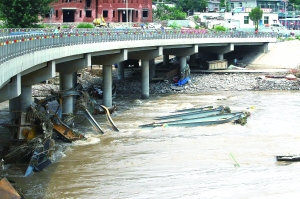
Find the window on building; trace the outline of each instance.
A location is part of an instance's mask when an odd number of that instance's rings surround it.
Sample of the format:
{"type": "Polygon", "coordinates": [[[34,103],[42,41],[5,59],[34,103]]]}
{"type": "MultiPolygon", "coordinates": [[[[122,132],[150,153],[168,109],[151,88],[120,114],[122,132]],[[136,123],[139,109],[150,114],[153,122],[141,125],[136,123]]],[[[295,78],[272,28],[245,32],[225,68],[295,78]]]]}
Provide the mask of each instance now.
{"type": "Polygon", "coordinates": [[[58,17],[58,11],[57,9],[55,13],[56,17],[58,17]]]}
{"type": "Polygon", "coordinates": [[[231,9],[234,9],[234,3],[231,3],[231,9]]]}
{"type": "Polygon", "coordinates": [[[131,0],[131,3],[133,3],[133,0],[131,0]]]}
{"type": "Polygon", "coordinates": [[[80,10],[79,17],[82,18],[82,10],[80,10]]]}
{"type": "Polygon", "coordinates": [[[142,15],[143,18],[148,18],[148,9],[143,9],[143,15],[142,13],[143,17],[142,15]]]}
{"type": "Polygon", "coordinates": [[[85,14],[87,18],[93,17],[92,16],[92,11],[90,10],[86,10],[86,14],[85,14]]]}
{"type": "Polygon", "coordinates": [[[243,7],[242,4],[242,2],[239,2],[239,7],[243,7]]]}
{"type": "Polygon", "coordinates": [[[136,11],[136,18],[138,18],[138,11],[136,11]]]}
{"type": "Polygon", "coordinates": [[[269,17],[268,16],[264,16],[264,24],[269,24],[269,17]]]}
{"type": "Polygon", "coordinates": [[[89,8],[91,7],[91,0],[86,0],[86,7],[89,8]]]}
{"type": "Polygon", "coordinates": [[[244,16],[244,24],[249,24],[249,16],[244,16]]]}
{"type": "Polygon", "coordinates": [[[113,18],[115,18],[115,10],[113,10],[113,18]]]}
{"type": "Polygon", "coordinates": [[[80,3],[82,3],[82,0],[79,0],[80,3]]]}
{"type": "Polygon", "coordinates": [[[108,17],[108,10],[103,10],[103,17],[106,18],[108,17]]]}

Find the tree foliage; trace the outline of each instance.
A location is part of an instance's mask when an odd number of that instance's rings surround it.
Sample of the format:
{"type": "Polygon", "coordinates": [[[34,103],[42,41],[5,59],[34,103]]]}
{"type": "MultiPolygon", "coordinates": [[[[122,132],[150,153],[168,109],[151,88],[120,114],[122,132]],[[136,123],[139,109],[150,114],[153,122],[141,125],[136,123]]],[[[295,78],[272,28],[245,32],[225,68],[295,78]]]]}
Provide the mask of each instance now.
{"type": "Polygon", "coordinates": [[[185,19],[186,14],[179,9],[175,7],[170,7],[164,4],[157,4],[156,8],[157,9],[153,10],[153,18],[156,20],[181,20],[185,19]]]}
{"type": "Polygon", "coordinates": [[[294,5],[292,6],[296,8],[300,6],[300,0],[289,0],[288,3],[294,5]]]}
{"type": "Polygon", "coordinates": [[[42,17],[49,13],[50,9],[50,4],[55,0],[1,0],[0,3],[0,13],[2,13],[2,18],[3,16],[5,26],[11,28],[24,28],[37,27],[37,23],[40,22],[39,16],[40,17],[42,17]]]}
{"type": "Polygon", "coordinates": [[[226,7],[225,2],[225,0],[220,0],[219,8],[221,8],[226,7]]]}
{"type": "Polygon", "coordinates": [[[252,9],[250,13],[249,14],[249,18],[253,21],[255,26],[255,30],[258,30],[258,26],[259,20],[263,19],[262,18],[263,12],[259,7],[255,7],[257,8],[252,9]]]}
{"type": "Polygon", "coordinates": [[[189,11],[195,11],[199,12],[205,10],[208,5],[208,1],[206,0],[177,0],[176,3],[177,6],[181,8],[182,8],[183,12],[187,13],[189,11]]]}

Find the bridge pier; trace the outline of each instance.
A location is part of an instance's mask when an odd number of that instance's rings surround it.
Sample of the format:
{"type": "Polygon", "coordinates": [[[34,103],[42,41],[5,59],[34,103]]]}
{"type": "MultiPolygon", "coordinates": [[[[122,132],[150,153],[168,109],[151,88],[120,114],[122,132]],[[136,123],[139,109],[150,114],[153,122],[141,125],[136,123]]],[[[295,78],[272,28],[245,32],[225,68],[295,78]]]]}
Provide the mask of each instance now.
{"type": "Polygon", "coordinates": [[[150,60],[149,61],[149,77],[151,81],[152,79],[153,78],[154,78],[156,74],[155,71],[155,61],[156,60],[152,59],[150,60]]]}
{"type": "Polygon", "coordinates": [[[103,77],[106,77],[104,78],[103,79],[103,105],[107,107],[112,107],[112,65],[103,65],[103,77]]]}
{"type": "Polygon", "coordinates": [[[184,74],[184,70],[187,64],[187,60],[186,56],[179,56],[180,68],[180,74],[184,74]]]}
{"type": "Polygon", "coordinates": [[[119,61],[117,70],[118,74],[118,80],[124,80],[125,76],[124,78],[124,61],[120,62],[119,61]]]}
{"type": "Polygon", "coordinates": [[[149,61],[147,60],[141,60],[142,64],[141,69],[141,75],[142,81],[141,79],[142,91],[141,98],[144,99],[148,99],[150,94],[149,93],[149,61]]]}
{"type": "MultiPolygon", "coordinates": [[[[72,89],[76,85],[77,81],[77,71],[87,67],[87,66],[91,65],[90,62],[90,55],[86,54],[82,58],[74,60],[66,61],[56,64],[56,72],[59,72],[59,80],[60,84],[59,86],[61,91],[66,91],[72,89]]],[[[74,112],[74,96],[64,96],[62,102],[62,108],[63,118],[65,114],[69,114],[74,112]]]]}
{"type": "Polygon", "coordinates": [[[108,54],[102,55],[92,56],[91,60],[93,65],[94,64],[103,65],[103,105],[107,107],[112,107],[112,66],[114,63],[118,63],[118,78],[124,78],[124,63],[123,61],[128,59],[127,57],[128,53],[127,49],[124,49],[124,50],[113,52],[113,54],[106,55],[108,54]]]}
{"type": "Polygon", "coordinates": [[[168,54],[164,54],[163,57],[163,64],[164,66],[168,66],[169,62],[169,55],[168,54]]]}
{"type": "Polygon", "coordinates": [[[186,60],[187,60],[186,56],[188,56],[192,55],[196,53],[198,53],[198,45],[190,45],[186,46],[182,46],[181,48],[176,48],[168,49],[164,50],[164,54],[172,54],[177,56],[178,58],[179,56],[180,68],[180,74],[184,74],[184,70],[187,64],[186,60]]]}
{"type": "MultiPolygon", "coordinates": [[[[74,85],[73,84],[73,73],[62,73],[62,71],[59,75],[60,86],[60,90],[62,91],[66,91],[72,89],[74,85]]],[[[73,96],[64,96],[62,102],[62,113],[65,114],[73,113],[73,105],[74,107],[73,100],[73,96]]]]}
{"type": "MultiPolygon", "coordinates": [[[[149,83],[150,77],[149,60],[151,60],[162,55],[163,53],[163,49],[162,47],[158,47],[150,50],[140,51],[135,51],[129,52],[129,53],[128,57],[131,59],[141,59],[141,75],[142,81],[141,79],[142,89],[141,98],[144,99],[150,98],[149,97],[149,83]]],[[[155,70],[155,66],[153,66],[154,69],[150,69],[153,70],[155,70]]],[[[153,75],[153,71],[152,71],[152,75],[153,75]]]]}
{"type": "Polygon", "coordinates": [[[218,56],[218,60],[223,60],[224,58],[224,54],[223,53],[219,53],[218,56]]]}
{"type": "Polygon", "coordinates": [[[19,97],[16,97],[9,100],[9,118],[10,120],[14,120],[16,116],[16,112],[20,111],[19,101],[19,97]]]}

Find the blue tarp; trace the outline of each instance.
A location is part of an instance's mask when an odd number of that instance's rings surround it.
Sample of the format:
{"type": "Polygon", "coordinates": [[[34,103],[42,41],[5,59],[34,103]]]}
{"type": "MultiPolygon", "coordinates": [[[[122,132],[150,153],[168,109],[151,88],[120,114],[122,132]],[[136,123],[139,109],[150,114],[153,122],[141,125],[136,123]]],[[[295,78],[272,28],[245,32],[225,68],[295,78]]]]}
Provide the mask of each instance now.
{"type": "Polygon", "coordinates": [[[177,86],[181,86],[187,83],[190,79],[190,77],[187,77],[181,80],[179,80],[177,84],[179,85],[177,86]]]}

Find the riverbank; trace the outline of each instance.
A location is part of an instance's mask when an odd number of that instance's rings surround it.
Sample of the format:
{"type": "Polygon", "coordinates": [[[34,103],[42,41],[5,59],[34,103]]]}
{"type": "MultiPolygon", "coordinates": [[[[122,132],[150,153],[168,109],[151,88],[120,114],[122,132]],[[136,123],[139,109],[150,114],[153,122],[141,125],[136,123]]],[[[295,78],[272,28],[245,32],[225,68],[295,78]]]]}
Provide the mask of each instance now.
{"type": "MultiPolygon", "coordinates": [[[[224,57],[230,61],[234,56],[243,58],[238,62],[243,62],[245,68],[237,70],[227,69],[229,70],[215,71],[201,71],[193,68],[190,77],[192,81],[188,84],[184,85],[182,90],[178,91],[171,88],[170,86],[173,82],[164,80],[160,81],[151,81],[149,84],[149,90],[150,94],[194,93],[202,93],[224,91],[273,90],[300,90],[300,84],[298,78],[295,80],[289,80],[284,77],[290,74],[297,75],[300,71],[300,60],[298,54],[300,51],[300,40],[294,40],[292,41],[279,42],[274,44],[268,53],[246,52],[239,52],[236,54],[229,54],[224,57]],[[282,77],[280,78],[268,78],[265,76],[271,76],[282,77]]],[[[138,69],[125,69],[125,80],[118,80],[117,76],[117,68],[113,68],[113,81],[116,86],[116,95],[137,94],[141,94],[141,71],[138,69]]],[[[93,71],[84,70],[80,71],[81,75],[78,79],[78,82],[86,86],[99,85],[101,86],[102,82],[102,71],[101,67],[94,67],[93,71]]],[[[59,89],[58,77],[53,79],[49,80],[49,84],[39,84],[33,86],[33,96],[44,96],[48,94],[51,89],[55,90],[59,89]]],[[[165,77],[167,72],[157,72],[156,77],[165,77]]],[[[170,71],[175,68],[169,68],[170,71]]]]}

